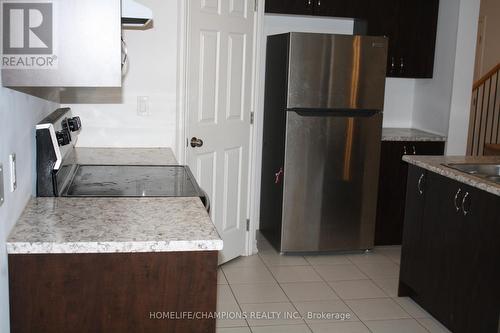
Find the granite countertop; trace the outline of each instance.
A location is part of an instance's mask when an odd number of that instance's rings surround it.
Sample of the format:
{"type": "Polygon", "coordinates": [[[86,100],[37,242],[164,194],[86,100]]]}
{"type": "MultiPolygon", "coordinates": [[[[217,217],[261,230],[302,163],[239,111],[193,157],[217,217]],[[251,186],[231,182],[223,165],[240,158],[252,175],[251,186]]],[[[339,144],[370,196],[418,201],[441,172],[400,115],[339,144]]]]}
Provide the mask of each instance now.
{"type": "Polygon", "coordinates": [[[197,198],[33,198],[29,203],[7,239],[7,253],[12,254],[72,253],[121,253],[144,252],[199,251],[222,250],[222,242],[201,201],[197,198]]]}
{"type": "MultiPolygon", "coordinates": [[[[77,253],[121,253],[144,252],[200,251],[222,250],[223,243],[200,199],[195,197],[187,198],[174,197],[114,198],[60,198],[32,198],[7,239],[7,250],[8,254],[77,253]]],[[[178,164],[171,149],[167,148],[75,148],[76,162],[80,164],[173,165],[178,164]]]]}
{"type": "Polygon", "coordinates": [[[455,163],[462,164],[500,164],[500,156],[486,156],[482,157],[462,156],[418,156],[404,155],[403,160],[409,163],[458,181],[476,188],[486,191],[495,195],[500,196],[500,184],[472,175],[447,167],[443,164],[455,163]]]}
{"type": "Polygon", "coordinates": [[[418,141],[439,142],[443,142],[447,140],[445,136],[438,134],[428,132],[417,129],[409,128],[383,128],[382,135],[382,141],[418,141]]]}

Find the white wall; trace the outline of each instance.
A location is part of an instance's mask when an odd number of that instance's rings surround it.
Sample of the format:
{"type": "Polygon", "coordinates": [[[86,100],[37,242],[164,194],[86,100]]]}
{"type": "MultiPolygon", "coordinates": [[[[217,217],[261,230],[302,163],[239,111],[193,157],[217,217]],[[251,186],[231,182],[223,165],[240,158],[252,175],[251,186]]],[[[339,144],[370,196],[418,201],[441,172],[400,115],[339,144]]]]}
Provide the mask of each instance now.
{"type": "Polygon", "coordinates": [[[414,98],[415,100],[414,92],[416,80],[414,79],[386,78],[386,87],[384,107],[384,114],[383,127],[396,127],[407,128],[412,127],[412,117],[414,106],[414,98]]]}
{"type": "Polygon", "coordinates": [[[477,30],[480,4],[480,0],[461,0],[460,5],[458,23],[456,53],[454,66],[453,83],[448,132],[447,155],[465,155],[466,153],[472,91],[476,41],[477,37],[477,30]]]}
{"type": "Polygon", "coordinates": [[[463,0],[459,2],[455,0],[441,0],[440,5],[434,76],[432,80],[418,80],[415,89],[415,98],[412,125],[418,128],[447,135],[448,139],[446,151],[446,155],[465,155],[466,151],[470,113],[471,96],[475,58],[475,50],[480,0],[463,0]]]}
{"type": "Polygon", "coordinates": [[[453,85],[457,36],[458,19],[460,3],[455,0],[441,0],[440,4],[437,33],[436,50],[434,66],[434,75],[432,79],[426,79],[416,80],[415,87],[414,110],[412,116],[412,125],[417,128],[446,135],[448,130],[451,98],[453,85]]]}
{"type": "Polygon", "coordinates": [[[84,128],[79,138],[78,146],[93,147],[176,147],[176,105],[177,71],[177,1],[139,0],[139,2],[152,9],[154,16],[154,25],[152,29],[143,31],[135,30],[126,30],[122,33],[128,45],[129,65],[129,70],[124,80],[121,96],[122,100],[117,103],[99,104],[70,104],[75,114],[81,115],[84,128]],[[138,116],[137,111],[137,96],[150,96],[150,116],[138,116]]]}
{"type": "Polygon", "coordinates": [[[0,87],[0,163],[4,165],[5,195],[5,202],[0,208],[0,332],[9,332],[9,315],[7,259],[5,241],[12,227],[22,212],[30,197],[35,194],[35,124],[52,111],[56,109],[58,105],[5,88],[0,87]],[[8,165],[8,158],[11,153],[16,153],[18,182],[17,191],[10,193],[8,183],[10,171],[8,165]]]}

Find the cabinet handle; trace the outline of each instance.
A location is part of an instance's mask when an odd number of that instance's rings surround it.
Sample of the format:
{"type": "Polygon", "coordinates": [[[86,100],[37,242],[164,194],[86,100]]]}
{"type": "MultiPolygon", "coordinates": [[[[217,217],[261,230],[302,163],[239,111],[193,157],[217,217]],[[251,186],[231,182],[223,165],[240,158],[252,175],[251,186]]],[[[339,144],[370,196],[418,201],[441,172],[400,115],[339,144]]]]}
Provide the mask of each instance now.
{"type": "Polygon", "coordinates": [[[413,147],[413,155],[416,155],[416,148],[413,144],[412,149],[413,147]]]}
{"type": "Polygon", "coordinates": [[[405,65],[404,63],[404,59],[402,56],[400,59],[400,73],[404,73],[404,69],[405,65]]]}
{"type": "Polygon", "coordinates": [[[321,7],[321,0],[318,0],[317,3],[318,8],[320,5],[321,7]]]}
{"type": "Polygon", "coordinates": [[[468,210],[467,211],[465,207],[466,201],[469,197],[470,196],[469,192],[466,192],[464,196],[462,201],[462,205],[461,208],[462,206],[463,215],[465,216],[469,214],[470,210],[470,209],[468,210]]]}
{"type": "Polygon", "coordinates": [[[311,6],[312,4],[312,0],[308,0],[307,2],[307,6],[311,6]]]}
{"type": "Polygon", "coordinates": [[[458,201],[459,195],[461,194],[462,190],[460,189],[459,188],[456,194],[455,193],[454,202],[455,208],[458,213],[460,211],[460,207],[458,201]]]}
{"type": "Polygon", "coordinates": [[[407,155],[407,148],[405,144],[403,147],[403,154],[406,155],[407,155]]]}
{"type": "Polygon", "coordinates": [[[395,71],[395,57],[391,57],[391,67],[390,72],[392,75],[395,71]]]}
{"type": "Polygon", "coordinates": [[[417,188],[420,195],[421,195],[425,192],[424,191],[422,187],[422,183],[424,179],[425,175],[423,174],[422,173],[418,181],[417,188]]]}
{"type": "Polygon", "coordinates": [[[123,72],[127,71],[124,69],[128,62],[128,49],[127,44],[122,35],[121,40],[121,54],[122,54],[121,58],[121,62],[122,74],[126,74],[123,72]]]}

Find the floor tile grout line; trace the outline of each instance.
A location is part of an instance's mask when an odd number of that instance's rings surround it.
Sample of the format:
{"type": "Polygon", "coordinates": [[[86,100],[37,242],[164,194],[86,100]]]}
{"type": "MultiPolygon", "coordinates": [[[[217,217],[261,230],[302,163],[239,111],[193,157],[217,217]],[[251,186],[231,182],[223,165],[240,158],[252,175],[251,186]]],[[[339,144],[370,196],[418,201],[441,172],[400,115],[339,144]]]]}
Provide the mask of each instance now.
{"type": "MultiPolygon", "coordinates": [[[[369,280],[377,286],[386,295],[405,313],[412,319],[417,320],[411,314],[402,307],[399,303],[392,299],[392,297],[383,289],[369,276],[358,267],[351,259],[347,257],[347,259],[353,263],[363,274],[367,276],[369,280]]],[[[312,266],[313,270],[315,270],[316,272],[337,295],[342,301],[356,316],[366,327],[366,325],[358,316],[352,308],[346,303],[346,299],[344,299],[339,295],[338,295],[330,284],[316,270],[314,266],[312,266]]],[[[344,280],[347,281],[354,281],[352,280],[344,280]]],[[[368,298],[371,299],[377,299],[375,298],[368,298]]],[[[418,325],[422,326],[421,324],[418,325]]],[[[371,331],[368,327],[367,328],[371,331]]]]}
{"type": "MultiPolygon", "coordinates": [[[[347,280],[329,281],[321,276],[314,265],[303,256],[297,257],[304,259],[307,263],[307,265],[300,264],[298,265],[271,265],[264,261],[262,257],[257,254],[259,258],[273,278],[274,282],[278,285],[294,309],[298,311],[298,309],[283,288],[281,283],[303,283],[308,281],[279,282],[269,267],[274,266],[311,266],[313,271],[320,277],[322,283],[326,283],[332,292],[355,314],[356,314],[352,309],[345,301],[349,301],[350,299],[345,299],[341,297],[336,292],[330,284],[330,282],[347,281],[355,281],[360,279],[353,280],[349,279],[347,280]]],[[[405,313],[410,317],[405,319],[411,319],[417,321],[419,326],[428,331],[418,319],[413,316],[407,311],[396,301],[394,296],[392,296],[384,289],[370,276],[360,269],[360,268],[354,261],[349,258],[346,259],[358,269],[367,277],[359,280],[369,280],[383,292],[386,297],[353,299],[351,300],[374,299],[378,299],[382,298],[385,299],[389,298],[405,313]]],[[[240,309],[241,309],[241,304],[236,298],[232,285],[227,279],[225,272],[221,270],[224,275],[232,293],[240,309]]],[[[399,266],[399,264],[387,256],[381,253],[381,255],[389,259],[391,263],[399,266]]],[[[397,279],[397,277],[376,277],[380,280],[389,279],[397,279]]],[[[312,330],[309,324],[304,320],[305,325],[307,326],[309,330],[312,330]]],[[[248,322],[246,321],[247,325],[251,331],[253,331],[248,322]]],[[[364,326],[366,326],[365,322],[360,319],[364,326]]],[[[326,265],[318,265],[322,267],[326,265]]],[[[313,281],[317,283],[321,281],[313,281]]],[[[371,331],[367,326],[367,329],[371,332],[371,331]]],[[[274,326],[273,324],[268,326],[274,326]]]]}
{"type": "MultiPolygon", "coordinates": [[[[299,313],[300,313],[289,297],[283,289],[272,272],[260,256],[259,257],[259,258],[264,264],[266,268],[273,278],[275,283],[277,284],[282,291],[289,302],[295,310],[299,313]]],[[[230,283],[228,282],[232,293],[241,311],[242,311],[242,308],[240,303],[236,297],[230,283]]],[[[251,331],[252,331],[249,321],[245,319],[246,322],[251,331]]],[[[303,319],[305,325],[307,325],[307,323],[303,319]]],[[[268,303],[277,303],[275,302],[265,302],[268,303]]],[[[307,326],[309,330],[313,331],[307,326]]],[[[251,304],[253,303],[248,303],[251,304]]],[[[268,325],[271,326],[273,325],[268,325]]]]}
{"type": "MultiPolygon", "coordinates": [[[[301,314],[301,316],[302,318],[302,313],[300,313],[300,312],[297,307],[290,298],[286,292],[281,285],[281,283],[277,281],[277,279],[273,276],[278,284],[280,288],[283,292],[287,298],[294,308],[296,312],[301,314]]],[[[302,319],[307,327],[311,333],[313,332],[309,325],[303,317],[302,319]]]]}
{"type": "MultiPolygon", "coordinates": [[[[300,312],[290,298],[281,285],[281,284],[277,279],[270,269],[267,267],[273,277],[273,278],[280,288],[289,302],[293,307],[297,313],[301,313],[300,312]]],[[[313,332],[309,325],[305,320],[306,319],[302,319],[304,323],[311,333],[313,333],[313,332]]],[[[260,259],[260,260],[264,261],[261,256],[260,259]]],[[[264,262],[264,263],[266,266],[268,265],[264,262]]],[[[307,259],[306,262],[308,262],[307,259]]],[[[305,261],[305,258],[304,259],[305,261]]]]}
{"type": "MultiPolygon", "coordinates": [[[[366,320],[367,323],[369,321],[374,322],[378,321],[379,322],[384,321],[388,321],[407,320],[412,320],[414,321],[422,328],[427,332],[432,333],[431,331],[421,324],[419,320],[415,318],[411,317],[413,318],[408,318],[390,319],[378,319],[366,320]]],[[[365,322],[366,321],[361,321],[368,329],[371,333],[372,332],[369,328],[365,322]]]]}
{"type": "MultiPolygon", "coordinates": [[[[243,313],[243,310],[240,303],[236,297],[236,296],[232,287],[228,280],[226,275],[225,274],[221,268],[221,272],[223,272],[224,276],[225,277],[232,295],[237,305],[240,312],[241,313],[243,313]]],[[[247,326],[251,331],[251,329],[247,319],[244,319],[247,326]]]]}

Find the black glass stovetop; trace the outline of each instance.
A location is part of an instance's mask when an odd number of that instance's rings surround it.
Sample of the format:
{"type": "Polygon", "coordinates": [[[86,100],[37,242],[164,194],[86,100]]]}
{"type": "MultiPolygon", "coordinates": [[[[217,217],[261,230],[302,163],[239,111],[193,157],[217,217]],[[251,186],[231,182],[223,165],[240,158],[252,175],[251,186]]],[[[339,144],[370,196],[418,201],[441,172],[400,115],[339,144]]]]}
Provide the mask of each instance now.
{"type": "Polygon", "coordinates": [[[168,197],[172,196],[179,197],[184,197],[201,196],[200,190],[187,166],[149,166],[117,165],[78,165],[76,170],[70,182],[63,191],[61,195],[67,197],[168,197]]]}

